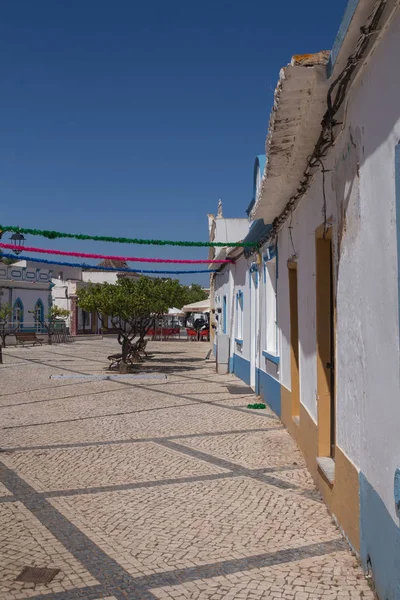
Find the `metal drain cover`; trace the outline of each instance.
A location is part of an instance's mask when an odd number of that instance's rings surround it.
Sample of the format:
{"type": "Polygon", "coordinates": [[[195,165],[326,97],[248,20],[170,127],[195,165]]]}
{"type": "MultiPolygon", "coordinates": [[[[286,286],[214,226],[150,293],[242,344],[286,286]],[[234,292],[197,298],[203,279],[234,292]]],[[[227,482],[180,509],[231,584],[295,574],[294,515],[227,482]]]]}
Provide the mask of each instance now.
{"type": "Polygon", "coordinates": [[[60,571],[60,569],[43,568],[35,567],[24,567],[20,573],[17,577],[15,581],[18,581],[28,583],[50,583],[53,579],[60,571]]]}

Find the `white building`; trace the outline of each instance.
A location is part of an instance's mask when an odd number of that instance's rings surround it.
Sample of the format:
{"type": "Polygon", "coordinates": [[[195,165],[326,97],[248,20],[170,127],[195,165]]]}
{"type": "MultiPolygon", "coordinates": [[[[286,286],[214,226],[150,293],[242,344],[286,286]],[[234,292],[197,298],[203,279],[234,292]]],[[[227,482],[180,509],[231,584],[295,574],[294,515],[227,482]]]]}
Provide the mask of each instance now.
{"type": "Polygon", "coordinates": [[[40,331],[40,324],[35,322],[33,311],[37,313],[38,317],[43,318],[51,304],[51,271],[47,268],[30,268],[0,263],[0,304],[6,304],[12,307],[11,325],[14,329],[18,324],[20,331],[40,331]]]}
{"type": "Polygon", "coordinates": [[[296,56],[280,74],[266,142],[267,159],[249,212],[252,225],[244,241],[255,240],[259,247],[254,251],[246,250],[233,265],[222,267],[214,278],[214,297],[234,309],[226,311],[223,328],[230,335],[231,369],[254,388],[276,412],[300,446],[309,469],[328,506],[367,570],[371,569],[380,600],[400,600],[400,348],[399,344],[400,220],[400,80],[397,75],[400,50],[400,14],[398,1],[351,1],[327,65],[325,54],[296,56]],[[337,85],[327,93],[334,80],[337,85]]]}
{"type": "Polygon", "coordinates": [[[139,278],[136,273],[127,273],[122,270],[128,268],[126,264],[119,261],[113,261],[105,260],[97,266],[102,268],[85,269],[63,265],[44,263],[26,260],[22,260],[17,262],[18,268],[42,270],[44,266],[49,274],[51,286],[51,299],[53,304],[70,311],[70,315],[65,319],[67,327],[72,335],[106,332],[113,328],[110,319],[100,319],[97,314],[84,313],[77,305],[77,291],[87,285],[107,282],[114,285],[120,277],[139,278]],[[121,269],[121,271],[110,271],[106,269],[121,269]]]}

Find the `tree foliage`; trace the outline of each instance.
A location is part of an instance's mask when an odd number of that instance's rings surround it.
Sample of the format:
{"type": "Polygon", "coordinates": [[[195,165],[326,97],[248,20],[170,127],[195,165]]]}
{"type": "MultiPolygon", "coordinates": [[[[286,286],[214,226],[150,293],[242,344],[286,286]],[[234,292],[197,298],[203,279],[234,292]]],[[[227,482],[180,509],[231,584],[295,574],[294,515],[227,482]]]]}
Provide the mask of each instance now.
{"type": "Polygon", "coordinates": [[[136,280],[128,278],[119,279],[116,284],[105,283],[93,284],[78,291],[78,304],[81,309],[87,312],[96,312],[102,322],[105,317],[110,317],[113,326],[123,335],[128,335],[132,339],[137,336],[142,337],[146,334],[155,317],[165,314],[181,293],[179,282],[171,279],[149,278],[143,276],[136,280]]]}
{"type": "Polygon", "coordinates": [[[193,284],[189,286],[182,286],[182,301],[179,305],[175,304],[176,308],[181,308],[185,305],[208,299],[208,293],[203,290],[199,284],[193,284]]]}
{"type": "MultiPolygon", "coordinates": [[[[169,308],[174,307],[180,308],[187,302],[190,297],[187,286],[182,286],[179,281],[167,278],[151,278],[143,276],[138,279],[124,278],[119,279],[116,284],[105,283],[93,284],[78,291],[78,307],[87,312],[96,312],[101,322],[106,318],[110,318],[113,326],[118,332],[118,340],[122,347],[122,363],[124,363],[131,343],[137,337],[142,340],[151,326],[152,326],[156,319],[167,313],[169,308]]],[[[198,294],[199,290],[195,289],[194,294],[198,294]]]]}
{"type": "Polygon", "coordinates": [[[19,326],[19,322],[14,325],[11,323],[13,310],[10,304],[5,303],[5,304],[0,305],[0,337],[1,341],[0,348],[0,364],[4,363],[3,362],[2,355],[2,348],[6,346],[6,340],[7,336],[14,335],[17,330],[19,326]]]}

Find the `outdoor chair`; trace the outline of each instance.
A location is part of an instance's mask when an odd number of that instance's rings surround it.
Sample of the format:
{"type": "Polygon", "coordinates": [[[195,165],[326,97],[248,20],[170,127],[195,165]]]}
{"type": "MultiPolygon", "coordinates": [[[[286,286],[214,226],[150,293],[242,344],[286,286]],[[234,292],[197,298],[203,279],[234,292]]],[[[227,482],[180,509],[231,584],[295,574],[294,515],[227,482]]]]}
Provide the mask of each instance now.
{"type": "Polygon", "coordinates": [[[209,341],[209,330],[204,330],[200,331],[200,340],[205,341],[209,341]]]}
{"type": "Polygon", "coordinates": [[[196,331],[193,329],[186,328],[188,339],[192,341],[196,341],[198,337],[197,331],[196,331]]]}

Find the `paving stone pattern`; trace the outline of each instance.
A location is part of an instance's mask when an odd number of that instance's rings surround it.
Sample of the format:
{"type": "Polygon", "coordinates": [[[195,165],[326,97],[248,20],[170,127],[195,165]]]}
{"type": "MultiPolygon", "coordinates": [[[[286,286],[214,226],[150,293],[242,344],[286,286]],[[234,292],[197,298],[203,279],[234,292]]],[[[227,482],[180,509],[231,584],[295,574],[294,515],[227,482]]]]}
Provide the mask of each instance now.
{"type": "Polygon", "coordinates": [[[3,393],[0,397],[1,432],[0,477],[0,600],[184,600],[251,600],[280,598],[289,600],[374,599],[374,595],[316,491],[296,445],[271,411],[249,411],[247,404],[255,400],[251,391],[232,375],[216,375],[213,363],[204,360],[208,350],[206,343],[176,342],[150,343],[151,358],[137,369],[137,373],[167,374],[168,379],[96,381],[49,379],[50,375],[103,374],[107,365],[105,357],[115,351],[118,343],[110,338],[102,340],[80,340],[70,345],[5,349],[5,364],[0,367],[3,393]],[[14,581],[24,566],[60,568],[60,573],[47,585],[14,581]]]}

